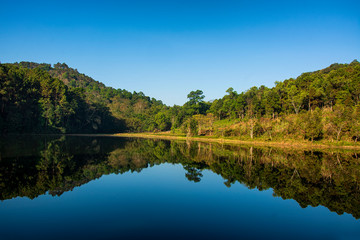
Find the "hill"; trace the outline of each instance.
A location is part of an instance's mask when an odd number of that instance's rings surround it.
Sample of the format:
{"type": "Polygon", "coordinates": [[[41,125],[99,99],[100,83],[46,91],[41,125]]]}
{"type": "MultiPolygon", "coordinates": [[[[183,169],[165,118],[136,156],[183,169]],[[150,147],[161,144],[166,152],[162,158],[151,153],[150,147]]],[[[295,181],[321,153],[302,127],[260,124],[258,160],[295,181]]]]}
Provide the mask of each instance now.
{"type": "Polygon", "coordinates": [[[147,130],[153,121],[152,116],[167,107],[160,101],[146,96],[141,92],[131,93],[125,90],[108,87],[92,78],[80,73],[75,69],[68,67],[65,63],[52,66],[48,64],[41,64],[30,62],[22,62],[11,64],[0,64],[1,94],[0,128],[2,133],[102,133],[130,131],[134,132],[147,130]]]}
{"type": "Polygon", "coordinates": [[[230,87],[223,98],[208,102],[204,101],[204,95],[201,90],[191,91],[187,96],[189,100],[182,106],[168,107],[158,100],[146,96],[141,92],[129,92],[123,89],[114,89],[83,74],[63,63],[53,65],[24,62],[0,65],[1,91],[0,128],[2,133],[21,132],[103,133],[110,132],[124,132],[165,131],[172,130],[172,133],[190,136],[201,135],[220,137],[232,137],[245,140],[258,138],[268,141],[276,139],[284,139],[318,141],[357,141],[360,137],[360,63],[356,60],[348,64],[333,64],[326,68],[317,71],[304,73],[297,77],[277,82],[273,88],[255,86],[246,91],[239,93],[230,87]]]}

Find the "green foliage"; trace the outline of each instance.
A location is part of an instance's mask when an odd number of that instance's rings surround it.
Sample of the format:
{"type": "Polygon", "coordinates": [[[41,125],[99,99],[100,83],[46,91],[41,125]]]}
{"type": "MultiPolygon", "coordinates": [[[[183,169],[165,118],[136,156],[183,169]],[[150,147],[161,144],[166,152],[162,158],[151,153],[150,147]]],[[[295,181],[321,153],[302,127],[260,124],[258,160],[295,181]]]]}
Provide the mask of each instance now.
{"type": "Polygon", "coordinates": [[[305,92],[299,90],[295,84],[293,83],[295,82],[290,82],[287,89],[288,97],[289,102],[290,102],[293,107],[296,114],[298,114],[302,105],[303,105],[303,101],[305,97],[305,92]]]}
{"type": "Polygon", "coordinates": [[[170,120],[167,115],[163,112],[160,112],[155,115],[155,122],[157,126],[157,129],[161,131],[165,131],[169,130],[171,125],[170,120]]]}
{"type": "MultiPolygon", "coordinates": [[[[253,87],[246,91],[239,94],[230,87],[223,98],[214,100],[210,106],[208,112],[213,114],[218,120],[229,119],[236,119],[239,124],[223,127],[218,126],[215,121],[213,132],[207,135],[215,134],[221,136],[237,136],[244,139],[246,135],[250,138],[261,137],[266,138],[264,135],[271,139],[276,138],[308,139],[311,141],[324,139],[329,140],[335,139],[339,141],[344,135],[348,141],[352,138],[357,142],[357,122],[350,120],[356,118],[353,108],[360,101],[360,63],[354,60],[351,64],[334,64],[327,68],[316,72],[304,73],[295,79],[291,78],[282,82],[276,82],[276,86],[270,89],[263,86],[253,87]]],[[[199,112],[193,111],[187,115],[195,115],[199,112]]],[[[185,103],[184,108],[188,108],[185,103]]]]}
{"type": "Polygon", "coordinates": [[[309,139],[312,141],[321,139],[323,136],[323,130],[322,117],[321,110],[318,108],[317,107],[315,111],[309,111],[306,115],[308,116],[305,116],[305,138],[309,139]]]}
{"type": "MultiPolygon", "coordinates": [[[[135,131],[145,131],[152,125],[156,125],[155,117],[157,113],[166,109],[162,102],[155,99],[151,99],[140,92],[131,93],[125,90],[111,88],[69,67],[64,63],[56,63],[52,69],[51,64],[40,64],[29,62],[23,62],[12,64],[0,64],[0,97],[1,101],[0,124],[2,133],[21,132],[41,132],[74,133],[79,132],[83,133],[135,131]]],[[[161,130],[171,129],[167,115],[167,121],[160,124],[161,130]]]]}
{"type": "Polygon", "coordinates": [[[189,101],[184,104],[183,109],[184,112],[186,116],[190,116],[198,114],[205,114],[206,112],[210,107],[211,106],[203,101],[203,99],[206,97],[203,95],[203,91],[199,90],[195,90],[197,91],[191,91],[187,96],[189,100],[189,101]]]}
{"type": "Polygon", "coordinates": [[[190,117],[185,121],[181,127],[182,128],[182,132],[186,134],[188,138],[189,137],[199,134],[198,133],[198,122],[195,117],[190,117]]]}
{"type": "Polygon", "coordinates": [[[203,99],[206,97],[203,95],[203,91],[199,90],[195,90],[197,91],[191,91],[187,96],[187,97],[189,100],[189,105],[195,105],[201,103],[199,102],[203,102],[203,99]]]}
{"type": "Polygon", "coordinates": [[[360,104],[356,105],[352,114],[352,119],[351,130],[352,138],[356,143],[359,140],[360,136],[360,104]]]}
{"type": "Polygon", "coordinates": [[[336,139],[338,142],[340,140],[344,132],[348,131],[351,124],[351,108],[339,104],[339,105],[334,106],[333,111],[328,118],[329,126],[330,124],[330,130],[333,134],[333,135],[336,139]]]}
{"type": "Polygon", "coordinates": [[[281,82],[276,82],[273,88],[263,86],[251,88],[244,92],[238,93],[231,87],[227,89],[224,97],[210,102],[204,101],[205,96],[202,90],[191,91],[187,96],[189,100],[182,106],[168,107],[158,100],[146,96],[141,92],[129,92],[125,90],[111,88],[83,74],[63,63],[58,63],[54,65],[25,62],[0,65],[0,125],[2,133],[19,132],[117,132],[168,131],[179,132],[180,130],[189,135],[212,135],[248,138],[280,139],[284,138],[318,140],[357,140],[359,136],[357,107],[360,103],[360,63],[355,60],[349,64],[335,64],[319,71],[304,73],[296,78],[291,78],[281,82]],[[232,126],[221,126],[214,121],[235,120],[232,126]],[[211,118],[207,118],[207,114],[211,114],[211,118]]]}

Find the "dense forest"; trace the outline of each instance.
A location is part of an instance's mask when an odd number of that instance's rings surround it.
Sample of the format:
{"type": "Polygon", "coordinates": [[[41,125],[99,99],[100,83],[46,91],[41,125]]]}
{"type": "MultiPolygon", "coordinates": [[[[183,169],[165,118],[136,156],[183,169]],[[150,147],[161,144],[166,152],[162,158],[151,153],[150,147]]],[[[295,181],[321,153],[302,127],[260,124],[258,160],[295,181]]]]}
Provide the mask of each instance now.
{"type": "Polygon", "coordinates": [[[70,68],[65,64],[56,63],[53,67],[49,64],[40,64],[28,62],[23,62],[12,64],[0,64],[0,97],[1,101],[0,124],[1,133],[105,133],[129,131],[146,131],[158,112],[167,107],[160,101],[146,96],[141,92],[131,93],[125,90],[108,87],[79,72],[75,69],[70,68]]]}
{"type": "Polygon", "coordinates": [[[171,131],[176,134],[217,136],[218,137],[234,137],[242,139],[260,139],[264,140],[289,139],[315,141],[319,140],[334,141],[357,141],[360,136],[360,63],[355,60],[349,64],[334,64],[319,71],[304,73],[298,77],[275,83],[275,87],[256,86],[244,92],[238,93],[230,87],[223,98],[207,102],[202,90],[191,91],[188,95],[188,101],[182,106],[167,107],[160,101],[146,96],[141,92],[129,92],[125,90],[108,87],[69,67],[64,62],[53,65],[28,62],[0,65],[0,97],[1,101],[0,128],[2,133],[52,132],[57,133],[95,133],[118,132],[171,131]]]}

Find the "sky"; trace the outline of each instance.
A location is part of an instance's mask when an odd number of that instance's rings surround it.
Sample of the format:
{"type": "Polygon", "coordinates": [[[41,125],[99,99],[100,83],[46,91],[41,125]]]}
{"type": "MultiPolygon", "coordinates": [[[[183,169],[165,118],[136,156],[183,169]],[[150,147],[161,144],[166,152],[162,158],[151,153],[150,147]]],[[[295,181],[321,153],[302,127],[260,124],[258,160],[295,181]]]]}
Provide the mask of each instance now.
{"type": "Polygon", "coordinates": [[[191,91],[199,89],[203,91],[207,101],[223,97],[230,86],[238,92],[243,92],[254,86],[262,86],[273,87],[275,82],[298,76],[302,73],[322,69],[334,63],[349,63],[355,59],[360,60],[360,0],[322,1],[291,1],[224,0],[190,1],[186,0],[148,1],[135,0],[123,1],[66,1],[16,1],[0,0],[0,63],[8,63],[30,61],[41,63],[65,63],[81,72],[108,86],[139,92],[163,101],[167,105],[183,105],[187,100],[187,94],[191,91]]]}

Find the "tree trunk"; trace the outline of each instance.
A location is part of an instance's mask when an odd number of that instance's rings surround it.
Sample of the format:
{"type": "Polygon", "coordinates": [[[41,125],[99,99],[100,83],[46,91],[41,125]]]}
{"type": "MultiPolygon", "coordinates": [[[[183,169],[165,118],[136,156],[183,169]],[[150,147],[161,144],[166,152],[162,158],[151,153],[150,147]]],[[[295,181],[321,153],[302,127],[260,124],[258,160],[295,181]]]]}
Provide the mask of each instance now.
{"type": "Polygon", "coordinates": [[[189,123],[187,135],[187,137],[191,137],[191,130],[190,123],[189,123]]]}
{"type": "Polygon", "coordinates": [[[339,141],[340,136],[342,128],[340,128],[337,132],[337,141],[339,141]]]}
{"type": "Polygon", "coordinates": [[[296,114],[298,114],[299,111],[296,107],[294,102],[292,102],[292,104],[294,108],[296,114]]]}
{"type": "Polygon", "coordinates": [[[249,120],[250,124],[250,138],[253,139],[254,125],[253,119],[251,119],[249,120]]]}

